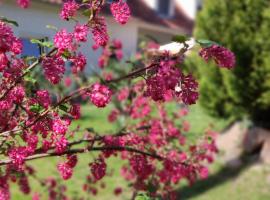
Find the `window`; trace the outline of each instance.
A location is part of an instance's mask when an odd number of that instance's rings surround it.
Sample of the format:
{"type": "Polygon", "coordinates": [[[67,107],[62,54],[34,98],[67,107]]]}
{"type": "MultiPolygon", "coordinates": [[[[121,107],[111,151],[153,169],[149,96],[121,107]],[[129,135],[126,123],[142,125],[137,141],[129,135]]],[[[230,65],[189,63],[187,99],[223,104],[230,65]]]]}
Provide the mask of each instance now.
{"type": "Polygon", "coordinates": [[[197,2],[197,11],[200,11],[202,8],[203,1],[201,0],[197,0],[196,4],[197,2]]]}
{"type": "Polygon", "coordinates": [[[171,0],[157,0],[157,10],[160,15],[165,16],[170,16],[171,6],[171,0]]]}
{"type": "MultiPolygon", "coordinates": [[[[22,56],[33,56],[37,57],[41,55],[41,54],[46,52],[47,50],[46,48],[42,47],[38,44],[35,44],[31,43],[30,38],[21,38],[23,45],[22,56]]],[[[40,39],[40,41],[47,41],[47,38],[42,38],[44,39],[40,39]]]]}

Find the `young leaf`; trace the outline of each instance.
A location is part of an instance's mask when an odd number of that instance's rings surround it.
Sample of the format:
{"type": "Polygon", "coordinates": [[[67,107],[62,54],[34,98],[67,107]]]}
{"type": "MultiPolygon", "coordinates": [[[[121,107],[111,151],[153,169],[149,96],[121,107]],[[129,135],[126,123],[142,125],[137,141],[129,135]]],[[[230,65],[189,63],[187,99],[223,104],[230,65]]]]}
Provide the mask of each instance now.
{"type": "Polygon", "coordinates": [[[13,20],[8,19],[5,17],[0,17],[0,20],[9,24],[11,24],[17,27],[19,26],[17,22],[13,20]]]}
{"type": "Polygon", "coordinates": [[[68,108],[69,109],[67,105],[65,104],[61,104],[59,107],[59,109],[65,112],[68,112],[68,108]]]}
{"type": "Polygon", "coordinates": [[[213,45],[218,45],[218,43],[216,43],[216,42],[204,39],[200,39],[196,40],[196,41],[200,46],[206,48],[204,47],[209,47],[213,45]]]}
{"type": "Polygon", "coordinates": [[[175,35],[174,37],[173,35],[172,41],[180,43],[182,43],[186,42],[189,38],[187,36],[183,35],[175,35]]]}
{"type": "Polygon", "coordinates": [[[140,194],[136,196],[135,200],[151,200],[150,197],[149,197],[145,194],[140,194]]]}
{"type": "Polygon", "coordinates": [[[41,105],[37,104],[34,104],[30,106],[30,111],[35,112],[33,113],[38,113],[43,110],[43,107],[41,105]]]}
{"type": "Polygon", "coordinates": [[[52,25],[46,25],[46,28],[51,29],[57,31],[58,29],[58,28],[52,25]]]}

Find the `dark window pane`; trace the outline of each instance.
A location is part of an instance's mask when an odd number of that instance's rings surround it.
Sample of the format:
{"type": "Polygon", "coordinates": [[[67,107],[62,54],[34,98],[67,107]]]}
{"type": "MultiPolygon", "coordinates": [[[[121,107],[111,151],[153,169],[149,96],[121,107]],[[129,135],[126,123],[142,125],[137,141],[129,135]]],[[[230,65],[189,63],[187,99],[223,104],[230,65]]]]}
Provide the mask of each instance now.
{"type": "Polygon", "coordinates": [[[170,5],[170,0],[158,0],[158,12],[163,15],[167,15],[165,16],[169,15],[170,5]]]}

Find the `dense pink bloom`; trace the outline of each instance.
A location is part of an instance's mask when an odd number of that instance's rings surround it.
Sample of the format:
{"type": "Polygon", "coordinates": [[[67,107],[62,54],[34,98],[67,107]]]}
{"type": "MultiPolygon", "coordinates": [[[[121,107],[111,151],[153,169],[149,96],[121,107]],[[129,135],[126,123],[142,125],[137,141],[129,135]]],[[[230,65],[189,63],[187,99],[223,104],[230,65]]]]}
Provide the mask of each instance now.
{"type": "Polygon", "coordinates": [[[13,166],[17,169],[22,169],[24,162],[24,161],[28,154],[27,149],[26,147],[15,147],[13,148],[9,151],[8,155],[12,162],[13,166]]]}
{"type": "Polygon", "coordinates": [[[10,200],[10,195],[9,186],[8,184],[7,177],[1,177],[0,175],[0,200],[10,200]]]}
{"type": "Polygon", "coordinates": [[[32,200],[40,200],[40,195],[38,193],[34,193],[32,196],[32,200]]]}
{"type": "Polygon", "coordinates": [[[202,179],[206,179],[208,177],[209,173],[209,172],[208,168],[204,167],[201,167],[199,170],[199,174],[202,179]]]}
{"type": "Polygon", "coordinates": [[[66,87],[70,87],[72,84],[72,78],[68,76],[64,78],[64,84],[66,87]]]}
{"type": "Polygon", "coordinates": [[[51,102],[49,94],[50,93],[46,90],[38,90],[36,94],[37,98],[36,98],[41,105],[45,108],[48,108],[50,106],[51,102]]]}
{"type": "Polygon", "coordinates": [[[118,187],[119,188],[115,188],[114,193],[116,196],[120,195],[122,192],[122,188],[118,187]]]}
{"type": "Polygon", "coordinates": [[[74,119],[79,119],[81,115],[80,109],[80,105],[79,104],[76,104],[72,105],[69,112],[72,116],[74,119]]]}
{"type": "Polygon", "coordinates": [[[216,63],[221,67],[227,68],[230,69],[234,67],[236,62],[234,53],[227,49],[221,46],[217,45],[213,45],[210,47],[204,48],[202,48],[199,54],[207,63],[212,57],[216,63]]]}
{"type": "Polygon", "coordinates": [[[1,102],[0,100],[0,111],[4,111],[8,110],[12,107],[12,103],[11,102],[6,100],[2,100],[1,102]]]}
{"type": "Polygon", "coordinates": [[[116,21],[121,24],[126,24],[128,20],[129,19],[131,14],[128,4],[122,0],[118,0],[118,2],[113,2],[110,7],[112,13],[116,21]]]}
{"type": "Polygon", "coordinates": [[[67,139],[63,136],[60,136],[60,137],[56,139],[55,144],[55,150],[57,153],[61,153],[65,151],[67,147],[68,143],[67,139]]]}
{"type": "Polygon", "coordinates": [[[133,103],[131,110],[131,116],[133,119],[137,119],[146,117],[151,111],[151,108],[149,104],[149,100],[145,97],[140,96],[136,98],[133,103]]]}
{"type": "Polygon", "coordinates": [[[56,48],[57,47],[61,52],[61,50],[65,50],[68,49],[68,50],[72,49],[73,35],[72,33],[68,33],[65,29],[63,29],[56,33],[56,34],[54,38],[54,43],[56,48]]]}
{"type": "Polygon", "coordinates": [[[73,0],[69,1],[68,1],[64,3],[61,11],[60,16],[62,19],[67,20],[71,17],[74,17],[75,16],[78,9],[79,9],[79,5],[73,0]]]}
{"type": "Polygon", "coordinates": [[[61,57],[57,56],[52,56],[54,57],[47,57],[42,61],[42,65],[45,72],[45,76],[47,80],[48,80],[53,84],[58,84],[61,80],[65,71],[65,63],[63,59],[61,57]]]}
{"type": "Polygon", "coordinates": [[[95,84],[91,86],[91,91],[89,93],[90,99],[92,103],[98,107],[104,107],[110,102],[112,93],[108,87],[100,84],[99,83],[95,83],[95,84]]]}
{"type": "Polygon", "coordinates": [[[77,74],[79,72],[83,71],[87,63],[86,57],[82,54],[80,53],[76,56],[74,56],[70,58],[70,60],[72,63],[72,72],[73,74],[77,74]]]}
{"type": "Polygon", "coordinates": [[[182,74],[180,70],[174,66],[175,64],[174,62],[169,60],[170,61],[161,61],[159,66],[158,71],[154,76],[148,78],[146,81],[147,86],[146,95],[151,97],[154,101],[165,101],[167,92],[168,90],[174,91],[176,86],[178,85],[181,80],[181,76],[182,74]]]}
{"type": "Polygon", "coordinates": [[[18,104],[22,102],[25,96],[25,91],[23,87],[22,86],[18,86],[14,88],[14,90],[13,88],[9,94],[9,99],[18,104]]]}
{"type": "Polygon", "coordinates": [[[67,160],[68,158],[67,165],[68,165],[72,168],[74,168],[76,165],[78,161],[77,155],[73,154],[74,155],[68,155],[67,160]]]}
{"type": "Polygon", "coordinates": [[[105,160],[101,158],[99,159],[98,159],[94,162],[90,164],[89,164],[92,174],[95,179],[95,180],[99,180],[103,178],[105,176],[106,172],[107,165],[106,164],[104,161],[105,160]]]}
{"type": "Polygon", "coordinates": [[[59,163],[57,166],[57,168],[63,179],[66,180],[70,179],[72,177],[73,171],[72,167],[65,162],[66,163],[59,163]]]}
{"type": "Polygon", "coordinates": [[[177,96],[181,97],[181,101],[182,99],[183,103],[188,104],[188,105],[195,104],[198,99],[199,95],[198,90],[197,92],[198,86],[198,84],[196,80],[190,75],[185,76],[183,75],[181,82],[181,84],[175,87],[175,92],[177,96]]]}
{"type": "Polygon", "coordinates": [[[0,21],[0,53],[4,53],[10,51],[11,51],[16,54],[20,53],[22,48],[22,45],[20,40],[14,36],[12,29],[7,25],[4,22],[0,21]]]}
{"type": "Polygon", "coordinates": [[[16,38],[14,38],[11,49],[12,52],[16,54],[20,54],[22,51],[23,45],[21,41],[22,40],[20,40],[16,38]]]}
{"type": "Polygon", "coordinates": [[[4,70],[7,66],[9,61],[5,53],[0,53],[0,72],[4,70]]]}
{"type": "Polygon", "coordinates": [[[121,61],[123,57],[123,51],[121,50],[115,50],[115,55],[118,61],[121,61]]]}
{"type": "Polygon", "coordinates": [[[87,41],[87,37],[89,29],[90,28],[86,25],[83,25],[77,24],[74,29],[74,35],[75,39],[79,42],[85,42],[87,41]]]}
{"type": "Polygon", "coordinates": [[[24,175],[20,177],[18,182],[20,190],[25,194],[29,194],[30,192],[30,187],[28,179],[26,175],[24,175]]]}
{"type": "Polygon", "coordinates": [[[95,42],[96,47],[103,46],[104,46],[108,43],[109,37],[107,30],[107,26],[104,17],[100,17],[95,20],[93,25],[92,26],[93,41],[95,42]]]}
{"type": "Polygon", "coordinates": [[[114,39],[112,42],[113,47],[117,49],[122,49],[122,42],[120,40],[114,39]]]}
{"type": "Polygon", "coordinates": [[[129,88],[127,87],[123,88],[118,92],[117,98],[119,101],[123,101],[127,99],[129,95],[129,88]]]}
{"type": "Polygon", "coordinates": [[[145,156],[141,155],[135,155],[131,157],[130,162],[131,167],[140,179],[147,179],[149,175],[153,172],[153,168],[148,162],[145,156]]]}
{"type": "Polygon", "coordinates": [[[30,0],[17,0],[17,3],[20,7],[25,8],[29,7],[30,3],[30,0]]]}
{"type": "Polygon", "coordinates": [[[52,127],[53,132],[57,134],[64,135],[65,135],[66,131],[68,130],[69,122],[65,120],[63,120],[57,117],[56,116],[53,120],[52,127]]]}
{"type": "Polygon", "coordinates": [[[116,121],[119,114],[119,111],[115,109],[111,111],[111,112],[108,116],[108,121],[112,123],[116,121]]]}

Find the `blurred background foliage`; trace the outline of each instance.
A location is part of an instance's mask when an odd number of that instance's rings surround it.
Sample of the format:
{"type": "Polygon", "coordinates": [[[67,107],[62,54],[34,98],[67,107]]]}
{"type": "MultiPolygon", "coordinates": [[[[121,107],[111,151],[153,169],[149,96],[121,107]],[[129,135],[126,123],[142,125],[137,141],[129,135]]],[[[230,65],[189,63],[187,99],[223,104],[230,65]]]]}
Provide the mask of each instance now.
{"type": "Polygon", "coordinates": [[[195,58],[198,55],[192,55],[187,64],[193,71],[197,71],[197,75],[200,80],[200,103],[205,110],[213,116],[221,118],[229,118],[232,120],[237,120],[247,116],[257,125],[265,127],[269,127],[268,121],[270,117],[270,42],[269,38],[270,24],[270,1],[266,0],[243,0],[239,1],[225,0],[205,0],[203,8],[197,17],[194,33],[194,38],[206,38],[210,40],[216,41],[230,49],[236,54],[237,60],[237,66],[231,71],[217,68],[214,64],[206,64],[201,59],[195,58]]]}

